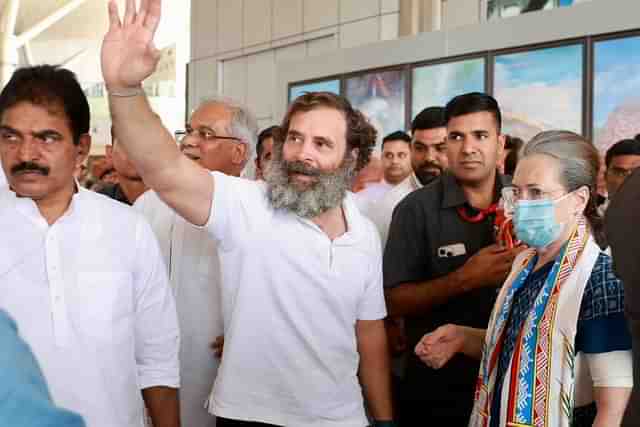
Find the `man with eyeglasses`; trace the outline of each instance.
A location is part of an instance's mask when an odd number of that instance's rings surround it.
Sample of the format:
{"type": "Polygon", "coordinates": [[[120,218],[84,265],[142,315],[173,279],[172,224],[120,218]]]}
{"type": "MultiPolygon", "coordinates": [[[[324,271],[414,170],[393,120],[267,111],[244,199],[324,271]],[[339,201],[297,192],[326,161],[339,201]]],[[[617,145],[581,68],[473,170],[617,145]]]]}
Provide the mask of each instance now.
{"type": "MultiPolygon", "coordinates": [[[[219,354],[223,341],[222,307],[220,289],[221,274],[217,243],[204,228],[193,226],[167,206],[154,191],[148,191],[133,205],[149,220],[160,244],[176,299],[179,322],[182,334],[180,355],[181,373],[180,407],[182,426],[215,426],[215,419],[205,408],[203,403],[211,391],[217,372],[219,361],[210,347],[214,343],[214,351],[219,354]]],[[[184,131],[175,132],[183,154],[209,171],[239,177],[248,161],[255,145],[257,128],[254,118],[244,107],[228,99],[207,100],[194,111],[184,131]]]]}
{"type": "Polygon", "coordinates": [[[640,140],[636,139],[624,139],[616,143],[608,149],[605,158],[606,171],[605,174],[605,179],[608,195],[602,202],[599,209],[602,215],[606,210],[610,201],[616,194],[628,176],[630,176],[636,169],[640,168],[640,140]]]}
{"type": "Polygon", "coordinates": [[[398,204],[394,212],[384,253],[384,277],[385,293],[389,315],[405,319],[408,354],[406,369],[398,392],[400,427],[413,426],[418,419],[421,425],[457,427],[467,426],[471,412],[479,363],[464,356],[457,356],[442,370],[436,371],[423,364],[413,350],[423,335],[453,321],[472,327],[486,327],[498,289],[504,280],[519,249],[507,250],[495,244],[494,221],[501,190],[510,181],[497,172],[497,165],[502,156],[504,137],[501,133],[501,116],[498,104],[491,96],[479,93],[470,93],[453,98],[445,108],[446,138],[445,142],[449,171],[424,187],[413,192],[398,204]]]}

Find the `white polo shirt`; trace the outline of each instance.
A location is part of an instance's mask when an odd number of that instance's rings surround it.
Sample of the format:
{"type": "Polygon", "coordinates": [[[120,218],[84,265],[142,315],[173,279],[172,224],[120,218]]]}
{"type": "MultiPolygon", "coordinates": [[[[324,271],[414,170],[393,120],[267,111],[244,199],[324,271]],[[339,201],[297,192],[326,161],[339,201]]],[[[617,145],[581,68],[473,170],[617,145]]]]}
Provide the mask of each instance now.
{"type": "Polygon", "coordinates": [[[222,272],[222,291],[225,346],[222,360],[209,404],[212,412],[221,417],[287,426],[321,427],[325,426],[360,427],[368,425],[363,406],[362,394],[357,375],[359,364],[355,328],[357,320],[378,320],[386,316],[382,282],[382,266],[380,241],[372,223],[360,214],[350,195],[343,201],[348,231],[333,241],[314,223],[283,210],[273,210],[266,196],[266,184],[213,173],[215,180],[215,192],[210,220],[206,227],[217,240],[222,272]]]}
{"type": "Polygon", "coordinates": [[[66,213],[50,227],[30,198],[19,198],[5,186],[0,191],[0,307],[9,312],[19,326],[21,334],[31,347],[40,364],[55,403],[82,415],[89,427],[144,427],[142,389],[154,386],[179,387],[178,347],[179,337],[175,307],[158,246],[148,223],[131,208],[101,195],[81,189],[74,196],[66,213]]]}

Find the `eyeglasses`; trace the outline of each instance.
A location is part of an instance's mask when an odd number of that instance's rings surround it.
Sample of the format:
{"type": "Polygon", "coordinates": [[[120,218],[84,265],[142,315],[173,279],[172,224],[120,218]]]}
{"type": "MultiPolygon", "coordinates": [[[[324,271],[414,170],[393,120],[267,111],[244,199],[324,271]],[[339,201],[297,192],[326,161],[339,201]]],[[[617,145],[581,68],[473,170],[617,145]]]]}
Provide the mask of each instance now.
{"type": "Polygon", "coordinates": [[[228,136],[220,136],[215,133],[215,131],[210,128],[206,127],[201,127],[197,129],[187,128],[184,130],[176,131],[175,133],[176,141],[181,145],[188,137],[192,137],[205,142],[212,142],[218,140],[230,140],[239,142],[243,142],[240,138],[228,136]]]}
{"type": "Polygon", "coordinates": [[[621,178],[625,178],[629,176],[634,173],[637,169],[640,169],[640,168],[627,169],[621,168],[613,167],[607,169],[606,173],[615,177],[621,178]]]}
{"type": "Polygon", "coordinates": [[[567,191],[565,189],[545,190],[538,187],[531,187],[524,190],[514,186],[508,186],[503,188],[501,193],[506,211],[515,209],[516,202],[520,200],[525,200],[538,201],[552,198],[554,194],[567,191]]]}

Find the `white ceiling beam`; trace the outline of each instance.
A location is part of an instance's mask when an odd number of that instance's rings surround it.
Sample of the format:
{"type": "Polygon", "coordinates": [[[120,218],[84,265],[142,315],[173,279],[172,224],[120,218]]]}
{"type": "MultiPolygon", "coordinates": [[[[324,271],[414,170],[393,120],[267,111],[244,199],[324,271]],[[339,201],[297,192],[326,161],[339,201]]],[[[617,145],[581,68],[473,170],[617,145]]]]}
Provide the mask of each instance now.
{"type": "MultiPolygon", "coordinates": [[[[46,17],[24,32],[16,37],[17,45],[18,48],[24,46],[25,43],[30,41],[64,18],[87,1],[85,0],[71,0],[71,1],[46,17]]],[[[12,1],[19,1],[17,0],[9,0],[12,1]]]]}

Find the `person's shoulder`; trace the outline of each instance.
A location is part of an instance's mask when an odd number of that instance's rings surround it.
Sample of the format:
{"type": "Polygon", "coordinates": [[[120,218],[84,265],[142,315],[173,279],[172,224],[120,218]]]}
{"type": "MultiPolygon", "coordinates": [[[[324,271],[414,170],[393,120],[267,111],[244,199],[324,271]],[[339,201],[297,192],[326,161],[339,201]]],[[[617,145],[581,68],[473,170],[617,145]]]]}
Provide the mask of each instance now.
{"type": "Polygon", "coordinates": [[[586,320],[604,317],[624,311],[624,289],[622,283],[614,272],[612,259],[608,254],[601,252],[597,259],[585,288],[583,299],[583,306],[581,316],[582,320],[586,320]]]}
{"type": "Polygon", "coordinates": [[[398,204],[396,210],[404,209],[430,209],[439,207],[442,200],[443,188],[442,179],[439,177],[430,182],[426,185],[407,194],[398,204]]]}

